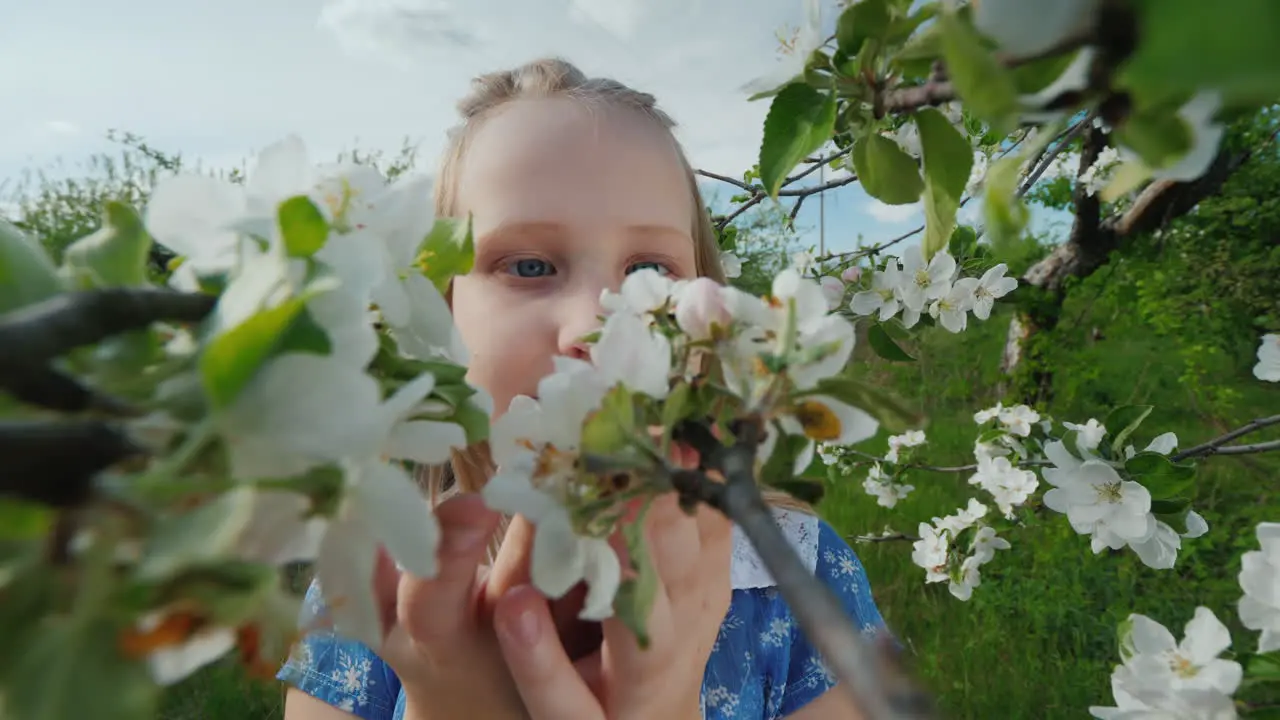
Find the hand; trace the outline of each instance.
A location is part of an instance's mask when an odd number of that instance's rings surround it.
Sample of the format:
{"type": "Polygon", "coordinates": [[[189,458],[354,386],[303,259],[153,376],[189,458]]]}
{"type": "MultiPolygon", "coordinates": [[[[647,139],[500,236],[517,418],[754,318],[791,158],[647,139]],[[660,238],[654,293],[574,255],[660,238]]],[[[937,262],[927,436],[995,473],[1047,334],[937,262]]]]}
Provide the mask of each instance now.
{"type": "Polygon", "coordinates": [[[648,626],[652,644],[641,651],[633,635],[616,616],[602,623],[602,647],[583,658],[573,660],[561,642],[546,642],[559,632],[549,603],[533,588],[523,584],[503,592],[496,604],[494,621],[502,652],[532,720],[623,720],[660,718],[700,718],[700,695],[706,664],[730,602],[731,523],[717,511],[700,505],[694,518],[683,514],[673,493],[656,500],[646,519],[646,541],[660,581],[648,626]]]}
{"type": "MultiPolygon", "coordinates": [[[[486,550],[498,524],[499,515],[485,507],[479,495],[461,495],[445,501],[435,511],[442,530],[437,577],[427,580],[399,571],[389,556],[381,555],[375,577],[375,590],[380,606],[385,637],[378,655],[390,665],[401,681],[407,697],[407,719],[428,720],[527,718],[522,700],[503,659],[492,626],[492,606],[486,606],[484,587],[489,573],[482,567],[486,550]]],[[[503,543],[506,554],[522,552],[518,543],[503,543]]]]}

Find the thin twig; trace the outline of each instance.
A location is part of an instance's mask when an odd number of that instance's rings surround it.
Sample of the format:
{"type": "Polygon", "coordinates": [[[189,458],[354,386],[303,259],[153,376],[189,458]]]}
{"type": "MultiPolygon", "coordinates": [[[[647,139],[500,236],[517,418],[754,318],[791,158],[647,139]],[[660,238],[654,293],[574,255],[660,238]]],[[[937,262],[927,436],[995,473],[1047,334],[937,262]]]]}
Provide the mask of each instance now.
{"type": "Polygon", "coordinates": [[[1233,455],[1272,450],[1280,446],[1280,442],[1267,442],[1248,445],[1225,447],[1227,443],[1244,435],[1252,433],[1269,426],[1280,424],[1280,414],[1256,419],[1240,427],[1214,439],[1175,454],[1170,458],[1174,462],[1217,454],[1233,455]]]}
{"type": "Polygon", "coordinates": [[[893,532],[880,535],[860,535],[849,538],[854,542],[859,543],[868,543],[895,542],[899,541],[916,542],[920,540],[919,537],[899,532],[893,532]]]}
{"type": "Polygon", "coordinates": [[[1015,197],[1022,198],[1034,185],[1072,141],[1091,125],[1096,115],[1096,110],[1089,113],[1079,122],[1067,129],[1046,148],[1033,164],[1034,171],[1029,174],[1025,182],[1016,192],[1015,197]]]}
{"type": "MultiPolygon", "coordinates": [[[[892,464],[897,465],[903,469],[911,469],[945,473],[969,472],[978,470],[978,465],[974,464],[955,466],[937,466],[918,464],[898,464],[886,458],[879,457],[856,450],[846,450],[849,454],[857,455],[865,460],[882,464],[892,464]]],[[[1016,467],[1030,468],[1053,464],[1046,460],[1022,460],[1012,464],[1016,467]]]]}

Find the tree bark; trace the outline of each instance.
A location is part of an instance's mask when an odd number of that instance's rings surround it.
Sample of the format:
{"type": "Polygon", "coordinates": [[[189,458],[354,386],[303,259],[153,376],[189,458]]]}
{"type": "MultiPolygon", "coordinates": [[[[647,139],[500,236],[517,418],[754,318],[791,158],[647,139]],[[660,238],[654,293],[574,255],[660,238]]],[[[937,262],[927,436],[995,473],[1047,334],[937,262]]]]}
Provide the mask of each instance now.
{"type": "MultiPolygon", "coordinates": [[[[1035,295],[1035,302],[1020,302],[1018,311],[1010,323],[1002,359],[1002,371],[1015,379],[1016,393],[1027,403],[1047,402],[1052,393],[1052,373],[1037,346],[1046,334],[1057,326],[1068,279],[1086,277],[1107,264],[1110,254],[1129,240],[1162,227],[1193,209],[1200,201],[1217,193],[1235,170],[1248,160],[1253,150],[1234,155],[1224,147],[1204,175],[1190,183],[1159,179],[1145,187],[1126,210],[1103,219],[1099,197],[1088,194],[1079,182],[1074,189],[1075,218],[1068,238],[1026,272],[1020,280],[1019,295],[1035,295]]],[[[1107,142],[1105,133],[1095,127],[1090,130],[1084,141],[1077,177],[1094,163],[1107,142]]]]}

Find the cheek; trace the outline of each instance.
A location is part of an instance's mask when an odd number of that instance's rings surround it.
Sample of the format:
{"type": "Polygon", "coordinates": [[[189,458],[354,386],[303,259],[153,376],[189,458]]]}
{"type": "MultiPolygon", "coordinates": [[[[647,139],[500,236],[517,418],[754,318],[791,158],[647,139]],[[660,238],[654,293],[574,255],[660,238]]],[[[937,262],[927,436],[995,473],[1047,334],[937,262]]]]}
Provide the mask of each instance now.
{"type": "Polygon", "coordinates": [[[522,394],[531,395],[536,392],[537,382],[554,368],[551,359],[557,349],[557,336],[545,310],[540,311],[537,303],[513,301],[504,297],[503,290],[473,278],[459,277],[454,279],[453,300],[454,318],[463,340],[472,355],[467,377],[469,382],[492,394],[496,411],[504,411],[514,396],[522,394]]]}

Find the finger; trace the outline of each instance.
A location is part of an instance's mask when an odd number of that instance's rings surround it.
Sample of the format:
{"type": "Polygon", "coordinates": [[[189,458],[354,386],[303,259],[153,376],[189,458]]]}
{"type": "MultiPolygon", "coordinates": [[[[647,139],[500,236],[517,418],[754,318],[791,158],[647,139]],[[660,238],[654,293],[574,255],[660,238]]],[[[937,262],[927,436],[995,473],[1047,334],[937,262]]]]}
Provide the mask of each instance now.
{"type": "Polygon", "coordinates": [[[493,606],[510,589],[531,583],[531,560],[533,543],[536,527],[521,515],[516,515],[509,520],[497,555],[492,565],[486,584],[485,593],[486,605],[493,606]]]}
{"type": "Polygon", "coordinates": [[[664,649],[672,646],[676,633],[670,580],[684,572],[690,558],[697,558],[699,542],[696,523],[679,509],[678,500],[673,493],[655,499],[644,519],[646,553],[656,575],[652,606],[644,623],[650,645],[641,649],[637,635],[616,616],[602,622],[605,651],[606,674],[625,677],[632,673],[640,673],[665,661],[664,649]]]}
{"type": "Polygon", "coordinates": [[[401,574],[394,561],[384,547],[379,546],[375,560],[375,568],[373,581],[375,598],[383,637],[387,636],[396,622],[397,597],[401,574]]]}
{"type": "Polygon", "coordinates": [[[438,551],[438,572],[435,578],[423,579],[402,572],[397,599],[397,617],[407,633],[420,643],[427,643],[432,639],[455,636],[459,631],[473,627],[474,619],[468,610],[472,603],[477,571],[484,556],[487,545],[498,523],[499,515],[485,506],[479,495],[467,494],[453,497],[441,504],[434,512],[441,526],[441,545],[438,551]]]}
{"type": "Polygon", "coordinates": [[[499,599],[495,611],[495,625],[502,653],[531,720],[603,720],[604,714],[599,702],[573,665],[558,638],[551,618],[547,601],[531,586],[523,585],[510,590],[499,599]]]}

